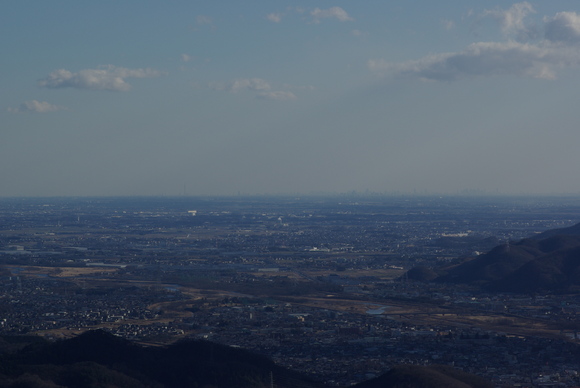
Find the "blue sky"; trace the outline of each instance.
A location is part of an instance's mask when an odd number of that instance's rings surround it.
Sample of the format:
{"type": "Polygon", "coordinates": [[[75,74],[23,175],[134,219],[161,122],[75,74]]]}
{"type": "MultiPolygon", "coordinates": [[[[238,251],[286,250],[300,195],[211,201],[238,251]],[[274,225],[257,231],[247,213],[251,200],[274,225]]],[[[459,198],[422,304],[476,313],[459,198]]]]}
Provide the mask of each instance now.
{"type": "Polygon", "coordinates": [[[293,194],[361,192],[454,194],[467,191],[512,194],[580,193],[580,180],[575,180],[580,163],[577,94],[580,89],[580,4],[570,1],[515,2],[501,1],[275,1],[101,1],[97,2],[21,0],[0,3],[0,78],[0,196],[177,195],[293,194]]]}

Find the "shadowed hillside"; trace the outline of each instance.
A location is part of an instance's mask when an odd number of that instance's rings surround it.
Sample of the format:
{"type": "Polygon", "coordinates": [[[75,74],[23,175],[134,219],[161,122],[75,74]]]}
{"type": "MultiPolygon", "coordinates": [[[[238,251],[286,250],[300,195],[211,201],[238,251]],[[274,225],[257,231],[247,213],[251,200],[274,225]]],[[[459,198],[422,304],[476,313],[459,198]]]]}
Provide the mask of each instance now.
{"type": "Polygon", "coordinates": [[[546,239],[550,237],[557,236],[580,236],[580,223],[579,223],[572,226],[564,228],[560,228],[548,230],[537,235],[531,238],[539,240],[546,239]]]}
{"type": "Polygon", "coordinates": [[[227,388],[231,387],[250,388],[269,388],[273,378],[277,387],[319,387],[320,385],[296,373],[277,366],[268,358],[245,351],[205,341],[183,340],[167,347],[142,347],[103,331],[98,330],[84,333],[75,338],[54,343],[35,343],[13,355],[5,355],[0,358],[0,387],[120,387],[152,387],[157,388],[202,387],[227,388]]]}
{"type": "MultiPolygon", "coordinates": [[[[273,385],[278,388],[315,388],[324,386],[296,373],[277,366],[268,358],[247,351],[205,341],[184,340],[166,347],[142,347],[101,330],[84,333],[75,338],[52,343],[30,339],[30,345],[14,354],[5,354],[0,357],[0,388],[57,388],[61,387],[82,388],[181,388],[267,388],[273,385]]],[[[385,387],[415,387],[486,388],[490,386],[485,380],[450,367],[440,366],[427,367],[409,366],[398,366],[381,377],[353,386],[362,388],[385,387]]]]}
{"type": "Polygon", "coordinates": [[[501,279],[540,255],[542,253],[537,245],[537,242],[530,240],[524,240],[516,244],[504,244],[496,247],[486,254],[481,255],[470,261],[464,263],[454,268],[448,269],[446,274],[435,280],[443,282],[466,283],[477,283],[481,284],[501,279]]]}
{"type": "Polygon", "coordinates": [[[524,239],[519,242],[499,245],[487,253],[455,266],[430,270],[423,268],[416,268],[408,271],[408,278],[417,280],[478,285],[490,291],[501,291],[525,293],[530,292],[575,292],[580,290],[580,223],[571,227],[547,231],[531,238],[524,239]],[[442,273],[437,277],[433,276],[437,273],[442,273]]]}
{"type": "Polygon", "coordinates": [[[541,290],[549,290],[559,292],[578,291],[580,288],[580,246],[572,248],[559,250],[548,255],[542,256],[527,263],[515,271],[507,275],[503,278],[495,282],[489,284],[488,288],[492,290],[519,292],[531,292],[541,290]]]}
{"type": "Polygon", "coordinates": [[[428,366],[403,365],[392,368],[390,371],[379,377],[357,385],[357,388],[457,388],[492,388],[494,385],[477,376],[464,372],[458,370],[448,366],[428,366]]]}

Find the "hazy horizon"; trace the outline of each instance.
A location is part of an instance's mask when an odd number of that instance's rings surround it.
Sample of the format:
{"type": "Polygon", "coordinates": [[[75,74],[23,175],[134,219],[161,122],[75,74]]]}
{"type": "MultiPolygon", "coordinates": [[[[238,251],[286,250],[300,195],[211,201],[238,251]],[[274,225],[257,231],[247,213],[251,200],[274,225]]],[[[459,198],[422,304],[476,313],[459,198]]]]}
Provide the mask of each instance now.
{"type": "Polygon", "coordinates": [[[300,200],[336,199],[369,200],[392,199],[438,199],[447,200],[451,199],[480,200],[540,200],[580,200],[580,195],[575,193],[532,194],[526,193],[516,193],[512,194],[498,193],[435,193],[423,192],[419,193],[405,192],[387,192],[383,193],[373,192],[359,192],[327,193],[315,192],[313,193],[260,193],[250,194],[246,193],[226,194],[176,194],[126,195],[30,195],[0,196],[0,200],[27,199],[33,200],[56,199],[132,199],[169,199],[234,200],[238,199],[247,200],[263,199],[300,200]]]}
{"type": "Polygon", "coordinates": [[[27,0],[0,4],[3,79],[0,94],[0,197],[154,196],[335,195],[354,192],[387,195],[580,195],[580,183],[577,179],[580,110],[575,106],[580,80],[580,3],[569,1],[486,2],[447,0],[437,3],[420,0],[401,2],[298,1],[268,2],[114,1],[88,2],[27,0]]]}

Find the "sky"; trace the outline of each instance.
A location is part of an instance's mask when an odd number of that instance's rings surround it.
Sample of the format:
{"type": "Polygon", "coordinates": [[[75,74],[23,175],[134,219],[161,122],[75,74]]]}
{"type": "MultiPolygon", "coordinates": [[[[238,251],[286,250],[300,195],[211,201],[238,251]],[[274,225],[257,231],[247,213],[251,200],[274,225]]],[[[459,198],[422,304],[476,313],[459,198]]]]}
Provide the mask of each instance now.
{"type": "Polygon", "coordinates": [[[341,0],[245,1],[167,0],[103,0],[91,2],[70,0],[21,0],[0,2],[0,196],[67,196],[329,194],[337,193],[514,194],[579,194],[580,138],[580,2],[560,0],[523,2],[456,0],[341,0]]]}

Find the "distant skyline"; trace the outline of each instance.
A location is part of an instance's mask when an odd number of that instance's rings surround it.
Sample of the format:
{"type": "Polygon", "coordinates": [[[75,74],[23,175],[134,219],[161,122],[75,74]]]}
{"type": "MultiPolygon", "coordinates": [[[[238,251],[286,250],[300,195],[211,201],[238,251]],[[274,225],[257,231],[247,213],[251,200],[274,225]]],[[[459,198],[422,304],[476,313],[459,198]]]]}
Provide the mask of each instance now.
{"type": "Polygon", "coordinates": [[[0,196],[254,195],[259,194],[377,193],[482,194],[580,194],[580,181],[577,177],[580,111],[576,97],[580,86],[580,3],[565,0],[520,2],[456,0],[366,1],[168,1],[135,0],[91,2],[23,0],[0,3],[1,80],[0,105],[0,196]]]}

